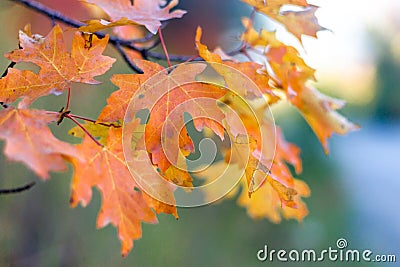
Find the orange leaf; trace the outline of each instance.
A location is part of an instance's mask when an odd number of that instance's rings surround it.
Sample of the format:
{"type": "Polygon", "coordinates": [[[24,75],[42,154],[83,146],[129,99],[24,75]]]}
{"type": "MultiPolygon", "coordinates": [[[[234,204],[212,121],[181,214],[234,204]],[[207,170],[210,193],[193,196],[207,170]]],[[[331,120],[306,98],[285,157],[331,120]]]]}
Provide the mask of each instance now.
{"type": "Polygon", "coordinates": [[[301,89],[296,96],[289,99],[301,112],[317,136],[323,147],[326,154],[330,153],[329,152],[328,144],[327,140],[333,133],[342,134],[342,135],[360,128],[360,126],[354,124],[338,113],[336,110],[342,108],[345,102],[327,96],[312,88],[302,86],[301,89]]]}
{"type": "Polygon", "coordinates": [[[98,20],[94,20],[84,21],[87,25],[79,27],[78,30],[84,32],[90,33],[94,33],[98,31],[119,26],[133,25],[137,25],[138,24],[124,17],[122,18],[112,22],[107,21],[102,19],[98,20]]]}
{"type": "Polygon", "coordinates": [[[262,72],[263,66],[254,62],[244,62],[224,61],[223,63],[221,56],[215,53],[210,52],[207,46],[201,43],[202,29],[198,26],[196,33],[195,42],[200,56],[206,61],[210,63],[217,63],[224,64],[237,70],[247,76],[250,80],[256,84],[260,91],[254,91],[254,87],[253,84],[249,84],[247,80],[238,81],[236,73],[230,73],[227,68],[220,68],[218,64],[212,64],[212,67],[224,78],[228,88],[238,93],[243,97],[251,93],[260,98],[260,93],[265,94],[269,104],[275,103],[280,98],[274,94],[269,85],[269,74],[262,72]],[[236,86],[240,83],[240,87],[236,86]]]}
{"type": "Polygon", "coordinates": [[[38,175],[43,179],[48,179],[50,171],[62,171],[66,169],[65,158],[69,161],[73,159],[77,162],[81,162],[82,158],[75,147],[67,143],[61,141],[54,137],[47,125],[52,122],[55,122],[58,118],[58,114],[48,114],[46,111],[38,110],[16,109],[11,107],[0,111],[0,138],[6,141],[4,152],[9,159],[23,162],[38,175]]]}
{"type": "MultiPolygon", "coordinates": [[[[92,187],[95,186],[100,190],[102,197],[102,206],[97,219],[97,226],[100,228],[106,226],[109,222],[118,228],[118,236],[122,243],[122,253],[124,257],[133,248],[133,240],[141,237],[142,233],[141,226],[141,222],[153,223],[157,223],[157,219],[151,208],[154,208],[158,212],[167,212],[177,216],[176,208],[159,202],[147,196],[142,192],[138,191],[139,187],[130,173],[124,157],[122,145],[122,128],[110,129],[106,147],[101,147],[94,143],[90,138],[86,137],[81,145],[78,145],[78,149],[83,156],[87,159],[86,163],[79,162],[74,159],[73,163],[75,171],[72,186],[71,205],[76,206],[80,201],[84,207],[90,202],[92,193],[92,187]]],[[[148,174],[141,173],[143,179],[149,179],[148,174]]],[[[141,163],[139,159],[132,159],[136,161],[137,163],[141,163]]],[[[168,194],[172,194],[171,190],[168,194]]]]}
{"type": "Polygon", "coordinates": [[[110,68],[115,60],[102,54],[108,42],[108,37],[100,39],[93,35],[89,48],[84,37],[79,32],[75,33],[71,53],[67,53],[63,37],[63,32],[57,24],[50,33],[44,38],[40,36],[20,31],[19,37],[21,49],[15,50],[5,55],[7,58],[15,62],[31,62],[37,65],[41,68],[38,74],[28,71],[23,71],[10,69],[6,77],[0,79],[0,101],[7,103],[13,102],[20,97],[24,97],[24,105],[28,105],[38,97],[52,93],[59,93],[70,86],[71,82],[78,82],[92,84],[100,83],[93,79],[93,77],[103,74],[110,68]]]}
{"type": "Polygon", "coordinates": [[[301,11],[287,11],[281,12],[280,16],[275,18],[284,25],[288,31],[292,33],[295,37],[301,41],[301,36],[306,35],[314,37],[317,37],[316,33],[321,30],[325,30],[325,28],[319,25],[317,17],[316,18],[315,13],[319,8],[316,6],[311,5],[301,11]]]}
{"type": "Polygon", "coordinates": [[[268,178],[261,186],[258,190],[253,193],[251,198],[244,192],[242,192],[238,199],[238,204],[245,207],[247,209],[247,213],[254,219],[266,218],[275,223],[279,223],[281,220],[281,214],[286,218],[294,218],[300,221],[308,214],[307,207],[301,199],[301,197],[308,197],[310,193],[308,186],[304,182],[294,179],[294,188],[287,188],[281,184],[270,178],[268,178]],[[294,206],[281,205],[285,203],[280,201],[285,198],[294,206]]]}
{"type": "MultiPolygon", "coordinates": [[[[114,1],[102,0],[84,0],[85,2],[96,5],[105,11],[116,25],[115,26],[121,25],[138,24],[143,25],[151,32],[155,34],[161,25],[161,21],[163,21],[175,18],[180,18],[187,12],[182,10],[175,10],[171,12],[169,11],[177,5],[178,5],[178,0],[172,0],[166,7],[161,8],[163,1],[135,0],[133,6],[129,0],[118,0],[114,1]]],[[[99,27],[102,23],[98,23],[87,26],[83,26],[86,31],[91,31],[91,32],[103,29],[108,28],[107,24],[103,24],[104,28],[99,27]]]]}
{"type": "MultiPolygon", "coordinates": [[[[163,138],[164,142],[169,142],[168,148],[171,152],[173,163],[176,164],[179,147],[185,155],[194,149],[192,141],[188,135],[184,123],[184,113],[187,112],[191,114],[194,120],[195,127],[199,130],[206,126],[212,129],[223,139],[223,132],[222,121],[224,117],[217,105],[217,100],[225,94],[226,90],[217,86],[198,82],[186,84],[182,86],[176,86],[183,81],[195,81],[195,75],[204,71],[205,65],[183,65],[177,67],[169,73],[165,70],[154,77],[146,84],[146,87],[141,88],[143,81],[149,77],[154,75],[154,70],[161,67],[153,63],[153,68],[147,63],[147,68],[143,68],[145,74],[141,75],[129,75],[115,77],[114,81],[120,85],[121,89],[114,93],[108,100],[109,105],[104,109],[98,120],[121,119],[125,109],[135,92],[140,88],[142,97],[135,98],[135,102],[138,106],[151,108],[150,115],[146,124],[145,133],[144,137],[147,151],[151,154],[153,164],[157,165],[164,174],[172,164],[167,158],[162,148],[162,130],[164,125],[168,138],[163,138]],[[214,104],[207,103],[208,105],[204,107],[201,98],[215,99],[214,104]],[[203,117],[208,116],[216,119],[219,123],[203,117]],[[112,103],[123,103],[118,105],[112,103]],[[179,104],[186,102],[186,105],[179,104]]],[[[166,179],[171,176],[176,176],[176,170],[169,169],[166,179]]],[[[131,117],[141,110],[131,110],[134,114],[130,114],[131,117]]],[[[141,147],[138,149],[146,149],[141,147]]]]}
{"type": "Polygon", "coordinates": [[[103,109],[100,114],[98,118],[99,121],[104,121],[113,122],[118,120],[122,121],[123,118],[130,102],[135,93],[145,81],[160,71],[164,70],[164,67],[152,62],[144,60],[134,60],[135,64],[144,71],[144,74],[117,74],[112,76],[111,80],[115,85],[119,87],[119,90],[113,92],[107,100],[107,105],[103,109]]]}
{"type": "Polygon", "coordinates": [[[291,33],[301,42],[301,36],[306,35],[316,37],[316,33],[321,30],[325,30],[326,29],[319,25],[318,20],[315,16],[315,13],[318,7],[313,5],[309,5],[306,0],[292,0],[286,1],[272,0],[240,0],[254,7],[258,11],[281,23],[291,33]],[[304,8],[299,11],[281,11],[281,7],[285,5],[294,5],[304,8]]]}

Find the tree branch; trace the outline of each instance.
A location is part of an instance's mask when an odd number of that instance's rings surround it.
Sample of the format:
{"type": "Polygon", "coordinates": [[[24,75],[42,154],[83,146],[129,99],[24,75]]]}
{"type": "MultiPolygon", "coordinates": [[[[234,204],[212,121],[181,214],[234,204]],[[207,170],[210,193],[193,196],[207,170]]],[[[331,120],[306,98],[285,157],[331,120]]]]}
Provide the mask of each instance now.
{"type": "Polygon", "coordinates": [[[143,70],[142,70],[133,63],[129,57],[126,52],[118,42],[117,44],[116,42],[115,47],[121,55],[125,61],[129,66],[132,69],[137,73],[139,74],[143,74],[144,73],[143,70]]]}
{"type": "MultiPolygon", "coordinates": [[[[77,20],[71,18],[64,15],[58,11],[50,8],[34,0],[9,0],[25,6],[26,7],[46,16],[52,19],[57,20],[63,23],[73,27],[78,28],[85,25],[85,24],[77,20]]],[[[142,43],[148,41],[153,35],[149,34],[143,38],[131,40],[124,39],[111,35],[110,34],[109,41],[119,52],[121,47],[121,46],[141,53],[144,58],[150,57],[154,59],[167,60],[166,55],[158,52],[150,51],[153,47],[149,48],[142,48],[135,45],[132,43],[142,43]]],[[[169,55],[170,61],[177,62],[185,62],[189,60],[198,61],[203,60],[200,57],[193,59],[193,56],[179,55],[169,55]]],[[[130,60],[128,61],[126,55],[120,52],[129,66],[137,72],[138,68],[134,66],[130,60]]],[[[241,53],[241,49],[237,49],[226,54],[233,56],[241,53]]],[[[102,32],[95,32],[94,34],[100,38],[106,37],[106,34],[102,32]]]]}
{"type": "Polygon", "coordinates": [[[0,189],[0,195],[3,194],[9,194],[18,193],[28,190],[35,185],[35,182],[32,182],[28,184],[21,187],[14,188],[8,189],[0,189]]]}

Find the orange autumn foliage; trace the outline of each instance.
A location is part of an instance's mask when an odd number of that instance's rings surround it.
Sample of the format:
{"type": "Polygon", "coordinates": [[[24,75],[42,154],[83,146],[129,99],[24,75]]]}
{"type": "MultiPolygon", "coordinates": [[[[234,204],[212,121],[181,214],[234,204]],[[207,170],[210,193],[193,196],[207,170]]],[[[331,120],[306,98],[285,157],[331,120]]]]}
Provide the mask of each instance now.
{"type": "MultiPolygon", "coordinates": [[[[266,116],[269,107],[281,101],[287,101],[299,110],[315,133],[325,152],[329,152],[327,139],[334,133],[344,134],[359,128],[337,112],[345,103],[327,96],[310,86],[309,81],[315,81],[315,69],[309,67],[296,48],[278,40],[274,32],[253,28],[252,18],[242,18],[244,29],[240,36],[241,48],[227,53],[219,47],[212,51],[201,41],[202,29],[198,27],[193,43],[199,55],[172,57],[177,61],[201,61],[203,65],[180,65],[167,68],[149,60],[153,58],[167,58],[152,50],[159,40],[152,37],[166,21],[183,17],[186,11],[175,9],[179,1],[142,0],[128,1],[85,0],[87,7],[96,6],[109,15],[101,19],[88,19],[85,26],[75,28],[70,52],[65,42],[65,31],[57,24],[46,37],[32,33],[28,26],[19,33],[19,48],[6,54],[6,58],[16,63],[32,63],[40,68],[38,72],[9,68],[0,80],[0,139],[5,140],[4,153],[9,159],[22,162],[43,179],[49,179],[49,172],[66,170],[66,163],[72,163],[73,173],[70,202],[72,207],[90,204],[93,187],[101,192],[102,205],[97,218],[98,229],[110,224],[117,228],[123,257],[133,248],[133,241],[142,237],[141,223],[157,223],[157,213],[167,213],[179,218],[174,193],[177,186],[184,186],[190,194],[195,175],[186,169],[186,159],[195,149],[195,143],[185,123],[185,112],[192,117],[195,130],[210,138],[218,138],[222,143],[227,139],[232,140],[230,148],[222,145],[222,157],[202,178],[207,181],[212,181],[217,170],[234,166],[232,173],[244,170],[239,184],[243,188],[238,198],[238,205],[245,207],[252,218],[267,218],[276,224],[283,218],[301,220],[309,213],[303,199],[311,194],[305,182],[293,176],[288,166],[292,164],[297,175],[303,171],[299,148],[285,140],[283,131],[266,116]],[[108,97],[107,102],[95,120],[72,114],[69,109],[70,89],[76,83],[99,84],[94,78],[109,71],[116,59],[103,54],[108,45],[114,45],[137,74],[113,74],[111,82],[119,88],[108,97]],[[37,99],[52,94],[59,95],[68,90],[67,105],[58,112],[30,109],[31,104],[37,99]],[[68,118],[77,125],[69,133],[82,139],[81,144],[68,144],[54,136],[47,124],[56,122],[61,123],[68,118]],[[180,85],[186,81],[194,81],[208,70],[219,78],[213,83],[199,82],[180,85]],[[148,116],[140,121],[140,109],[129,109],[132,100],[142,107],[151,107],[148,116]],[[125,140],[135,152],[131,155],[124,154],[125,140]],[[153,185],[151,192],[144,190],[138,181],[153,185]],[[95,32],[113,28],[112,36],[95,32]],[[168,187],[159,182],[158,176],[171,182],[168,187]],[[247,78],[238,81],[237,71],[247,78]],[[147,39],[137,44],[135,38],[147,39]],[[146,29],[150,35],[149,39],[144,38],[146,29]],[[205,98],[208,102],[191,101],[205,98]],[[168,203],[161,202],[160,198],[169,199],[168,203]],[[128,135],[124,135],[123,129],[128,129],[128,135]],[[168,152],[162,147],[168,143],[168,152]],[[83,124],[77,120],[87,120],[83,124]]],[[[265,15],[281,24],[301,42],[302,35],[317,37],[317,32],[324,29],[318,22],[315,13],[318,8],[304,0],[240,0],[253,8],[257,14],[265,15]],[[294,11],[286,9],[293,5],[297,7],[294,11]]],[[[235,190],[227,196],[235,196],[235,190]]]]}

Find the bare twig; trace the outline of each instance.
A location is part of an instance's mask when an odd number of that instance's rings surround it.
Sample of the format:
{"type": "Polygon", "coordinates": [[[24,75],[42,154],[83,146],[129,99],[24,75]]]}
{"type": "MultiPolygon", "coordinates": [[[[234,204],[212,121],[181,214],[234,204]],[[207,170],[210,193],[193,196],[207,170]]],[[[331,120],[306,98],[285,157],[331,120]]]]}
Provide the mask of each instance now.
{"type": "Polygon", "coordinates": [[[8,194],[19,193],[28,190],[34,186],[35,184],[35,182],[32,182],[28,184],[21,187],[14,188],[8,189],[0,189],[0,195],[3,194],[8,194]]]}
{"type": "Polygon", "coordinates": [[[86,121],[101,125],[103,126],[110,127],[120,128],[121,126],[114,123],[107,123],[99,122],[95,120],[91,119],[81,116],[73,114],[69,114],[69,116],[86,121]]]}
{"type": "Polygon", "coordinates": [[[121,55],[125,61],[129,66],[129,67],[137,73],[139,74],[143,74],[144,73],[143,70],[142,70],[134,64],[127,54],[125,50],[124,50],[118,42],[117,44],[116,42],[115,47],[121,55]]]}

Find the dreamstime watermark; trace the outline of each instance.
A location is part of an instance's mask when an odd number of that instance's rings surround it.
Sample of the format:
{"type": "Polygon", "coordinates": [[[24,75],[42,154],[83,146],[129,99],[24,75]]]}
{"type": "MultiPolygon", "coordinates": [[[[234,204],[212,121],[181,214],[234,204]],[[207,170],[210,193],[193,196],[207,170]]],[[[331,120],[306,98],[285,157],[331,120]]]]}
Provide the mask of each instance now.
{"type": "Polygon", "coordinates": [[[392,254],[375,254],[369,249],[362,250],[356,249],[349,249],[347,240],[343,238],[339,238],[336,242],[336,247],[331,247],[318,251],[314,249],[307,249],[299,250],[295,249],[289,250],[281,249],[277,250],[273,249],[269,249],[268,245],[264,245],[264,248],[259,250],[257,253],[257,259],[260,261],[267,261],[274,262],[272,261],[289,262],[324,262],[322,261],[341,262],[396,262],[396,255],[392,254]]]}

